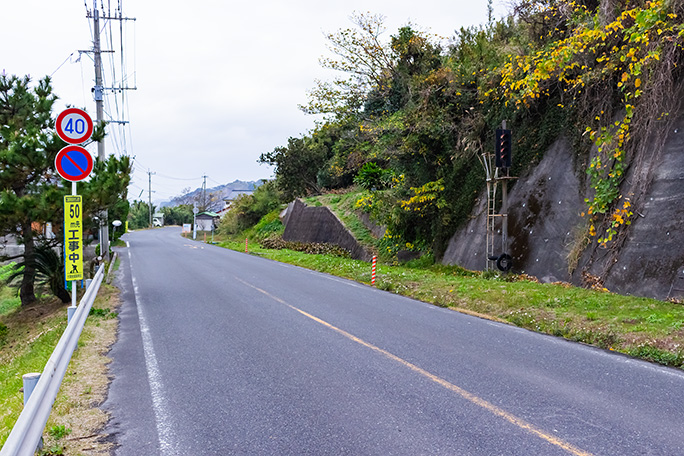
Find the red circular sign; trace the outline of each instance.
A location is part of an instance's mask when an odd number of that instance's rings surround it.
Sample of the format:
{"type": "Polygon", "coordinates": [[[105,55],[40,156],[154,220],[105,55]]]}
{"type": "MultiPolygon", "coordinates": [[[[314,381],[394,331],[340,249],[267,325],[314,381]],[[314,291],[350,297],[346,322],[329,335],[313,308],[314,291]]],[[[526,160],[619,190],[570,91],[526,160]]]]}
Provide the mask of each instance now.
{"type": "Polygon", "coordinates": [[[58,134],[61,139],[70,144],[79,144],[84,142],[91,137],[93,130],[93,123],[91,118],[84,110],[76,108],[70,108],[63,111],[58,115],[55,126],[58,134]]]}
{"type": "Polygon", "coordinates": [[[83,180],[89,176],[93,168],[94,164],[91,154],[83,147],[75,145],[70,145],[60,150],[55,159],[55,167],[60,176],[69,181],[74,182],[83,180]]]}

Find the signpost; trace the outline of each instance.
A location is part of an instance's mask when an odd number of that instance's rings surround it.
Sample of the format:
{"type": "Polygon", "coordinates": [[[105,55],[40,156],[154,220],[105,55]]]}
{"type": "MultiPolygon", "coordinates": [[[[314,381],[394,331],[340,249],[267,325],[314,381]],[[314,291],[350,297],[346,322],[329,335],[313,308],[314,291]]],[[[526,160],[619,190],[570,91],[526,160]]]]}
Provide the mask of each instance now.
{"type": "Polygon", "coordinates": [[[57,118],[55,126],[57,132],[61,139],[70,144],[59,151],[55,159],[55,167],[59,175],[66,180],[72,182],[72,194],[64,197],[64,238],[65,260],[65,281],[72,281],[72,305],[68,310],[69,320],[75,311],[77,299],[77,280],[83,280],[83,243],[82,220],[82,197],[77,194],[77,182],[86,179],[92,171],[94,163],[91,155],[86,149],[79,145],[91,137],[93,130],[93,124],[91,118],[85,111],[75,108],[69,108],[60,113],[57,118]]]}

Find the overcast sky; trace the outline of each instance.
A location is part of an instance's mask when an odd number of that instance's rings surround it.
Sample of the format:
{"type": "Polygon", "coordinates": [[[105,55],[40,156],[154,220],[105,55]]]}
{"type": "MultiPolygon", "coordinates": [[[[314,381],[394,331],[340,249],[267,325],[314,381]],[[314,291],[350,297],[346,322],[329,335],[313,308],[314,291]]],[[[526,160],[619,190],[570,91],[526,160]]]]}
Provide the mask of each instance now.
{"type": "MultiPolygon", "coordinates": [[[[354,27],[349,17],[354,11],[385,15],[386,39],[406,23],[448,38],[459,28],[487,22],[487,0],[426,0],[415,2],[390,0],[338,1],[305,0],[245,2],[228,2],[221,0],[178,1],[122,0],[97,0],[98,7],[114,12],[121,1],[124,15],[137,20],[123,22],[125,72],[121,71],[122,63],[118,21],[102,21],[102,49],[116,51],[103,54],[105,86],[119,85],[123,74],[129,87],[138,86],[125,97],[108,93],[106,110],[108,119],[131,121],[123,127],[110,125],[106,154],[129,154],[135,158],[133,180],[128,199],[148,199],[148,170],[152,172],[153,201],[169,199],[188,187],[194,190],[202,185],[202,175],[207,175],[207,188],[238,180],[255,180],[272,177],[272,169],[256,162],[260,154],[287,143],[287,137],[304,135],[313,127],[315,118],[298,111],[297,104],[305,104],[315,79],[332,79],[335,73],[320,68],[318,58],[328,54],[324,33],[354,27]]],[[[0,71],[20,76],[28,74],[35,80],[52,74],[54,91],[60,97],[54,116],[68,105],[84,108],[95,118],[95,105],[90,91],[94,84],[93,54],[77,52],[92,49],[92,21],[85,16],[93,7],[93,0],[4,0],[0,12],[0,71]]],[[[502,17],[507,11],[501,0],[494,0],[495,17],[502,17]]]]}

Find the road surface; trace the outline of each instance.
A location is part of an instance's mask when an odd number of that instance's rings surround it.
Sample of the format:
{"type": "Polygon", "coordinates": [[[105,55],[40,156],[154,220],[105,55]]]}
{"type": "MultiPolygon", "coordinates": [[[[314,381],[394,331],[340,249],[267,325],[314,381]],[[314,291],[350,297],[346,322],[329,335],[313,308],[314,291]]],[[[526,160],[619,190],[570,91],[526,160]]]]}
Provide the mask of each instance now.
{"type": "Polygon", "coordinates": [[[124,300],[120,314],[120,337],[111,352],[113,380],[105,407],[113,416],[107,430],[118,445],[115,455],[422,455],[684,455],[684,373],[601,350],[439,308],[342,279],[181,238],[179,227],[127,233],[128,248],[119,250],[123,265],[117,280],[124,300]]]}

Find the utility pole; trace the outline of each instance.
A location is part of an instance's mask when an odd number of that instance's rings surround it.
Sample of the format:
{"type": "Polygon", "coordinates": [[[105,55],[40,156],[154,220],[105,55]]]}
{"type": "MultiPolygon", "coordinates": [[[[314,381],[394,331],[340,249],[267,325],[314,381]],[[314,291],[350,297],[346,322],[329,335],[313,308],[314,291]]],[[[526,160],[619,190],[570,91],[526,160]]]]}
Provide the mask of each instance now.
{"type": "Polygon", "coordinates": [[[148,169],[149,183],[148,197],[149,205],[149,226],[152,226],[152,215],[153,217],[152,208],[152,202],[151,198],[152,192],[152,185],[151,187],[152,182],[151,179],[152,175],[157,174],[152,172],[148,169]]]}
{"type": "Polygon", "coordinates": [[[201,195],[201,202],[200,207],[202,211],[206,211],[207,210],[206,189],[206,180],[208,176],[205,175],[201,177],[203,177],[203,181],[201,195]]]}
{"type": "MultiPolygon", "coordinates": [[[[96,106],[96,123],[99,124],[104,121],[103,95],[104,93],[102,79],[102,66],[100,38],[100,31],[99,12],[97,8],[97,0],[93,0],[93,29],[94,35],[93,44],[93,48],[95,71],[95,86],[93,90],[96,106]]],[[[109,237],[108,212],[106,208],[100,214],[100,253],[106,261],[110,261],[109,252],[109,237]]],[[[106,159],[105,150],[104,138],[98,142],[98,160],[102,162],[106,159]]]]}
{"type": "MultiPolygon", "coordinates": [[[[100,29],[99,12],[97,8],[97,0],[93,0],[93,29],[94,34],[93,47],[95,71],[95,84],[93,91],[96,104],[96,121],[98,124],[104,120],[103,97],[104,92],[102,80],[102,66],[100,38],[100,29]]],[[[105,160],[105,146],[104,141],[98,141],[98,160],[103,161],[105,160]]]]}
{"type": "MultiPolygon", "coordinates": [[[[88,12],[87,18],[93,18],[93,55],[95,75],[95,85],[92,90],[96,105],[96,123],[105,122],[104,113],[104,96],[105,88],[103,84],[102,52],[114,52],[113,50],[103,51],[101,47],[100,32],[101,28],[100,19],[111,20],[136,20],[134,19],[124,18],[120,10],[118,16],[105,15],[103,9],[103,16],[100,17],[97,0],[93,0],[93,10],[88,12]]],[[[108,210],[106,209],[99,214],[101,223],[99,232],[100,234],[100,253],[106,261],[110,261],[109,252],[109,233],[108,210]]],[[[98,160],[104,162],[106,158],[104,138],[98,142],[98,160]]],[[[119,90],[130,89],[136,88],[119,87],[119,90]]],[[[122,42],[122,62],[123,60],[123,40],[122,42]]],[[[118,123],[125,123],[127,122],[112,121],[118,123]]]]}

